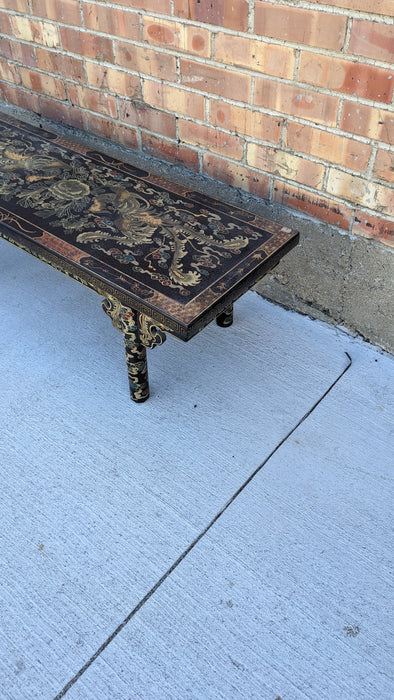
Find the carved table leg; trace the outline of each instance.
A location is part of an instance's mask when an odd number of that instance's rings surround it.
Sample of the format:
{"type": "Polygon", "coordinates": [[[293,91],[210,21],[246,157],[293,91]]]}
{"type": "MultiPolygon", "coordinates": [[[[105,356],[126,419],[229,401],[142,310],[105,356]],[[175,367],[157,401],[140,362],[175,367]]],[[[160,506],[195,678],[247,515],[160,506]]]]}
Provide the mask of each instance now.
{"type": "Polygon", "coordinates": [[[141,403],[147,400],[149,396],[149,387],[148,372],[146,352],[146,348],[140,343],[136,342],[136,332],[123,332],[124,339],[127,368],[129,386],[131,399],[136,402],[141,403]]]}
{"type": "Polygon", "coordinates": [[[216,319],[217,324],[221,327],[228,327],[232,325],[233,321],[233,305],[232,305],[228,307],[227,307],[216,319]]]}
{"type": "Polygon", "coordinates": [[[122,331],[124,339],[130,392],[132,400],[139,403],[146,401],[149,396],[149,389],[146,348],[152,348],[165,342],[165,333],[156,326],[152,320],[145,316],[120,303],[116,298],[108,297],[102,301],[102,308],[111,319],[115,328],[122,331]]]}

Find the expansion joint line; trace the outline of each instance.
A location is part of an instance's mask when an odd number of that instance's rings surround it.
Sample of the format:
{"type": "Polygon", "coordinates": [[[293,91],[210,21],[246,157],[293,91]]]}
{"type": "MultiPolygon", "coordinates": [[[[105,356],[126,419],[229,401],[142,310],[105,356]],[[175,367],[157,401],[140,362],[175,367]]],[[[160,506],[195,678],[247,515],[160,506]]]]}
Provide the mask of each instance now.
{"type": "Polygon", "coordinates": [[[165,581],[206,534],[241,493],[281,447],[301,425],[315,410],[342,378],[352,365],[352,359],[349,354],[345,351],[348,361],[346,366],[339,375],[324,393],[277,445],[260,465],[255,470],[233,495],[206,527],[183,552],[179,557],[148,592],[138,603],[134,608],[90,658],[56,696],[53,700],[60,700],[87,670],[149,599],[154,595],[161,585],[165,581]]]}

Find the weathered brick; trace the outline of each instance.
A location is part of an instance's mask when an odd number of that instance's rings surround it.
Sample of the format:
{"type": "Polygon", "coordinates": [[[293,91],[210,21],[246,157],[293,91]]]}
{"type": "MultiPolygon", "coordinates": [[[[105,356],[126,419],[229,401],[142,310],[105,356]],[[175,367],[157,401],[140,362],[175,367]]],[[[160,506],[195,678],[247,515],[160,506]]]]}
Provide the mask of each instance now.
{"type": "Polygon", "coordinates": [[[119,143],[129,148],[138,149],[138,137],[136,129],[118,123],[97,115],[86,114],[88,131],[106,139],[119,143]]]}
{"type": "Polygon", "coordinates": [[[215,59],[228,65],[236,65],[254,71],[265,73],[276,77],[287,78],[293,78],[295,58],[295,50],[290,48],[272,44],[265,43],[246,37],[238,37],[221,32],[216,36],[215,43],[215,59]]]}
{"type": "Polygon", "coordinates": [[[81,59],[71,57],[54,51],[50,51],[37,47],[36,49],[37,67],[48,73],[52,73],[58,75],[81,82],[84,82],[84,76],[83,63],[81,59]]]}
{"type": "Polygon", "coordinates": [[[42,110],[42,115],[50,119],[67,124],[69,126],[73,126],[77,128],[84,129],[85,127],[85,123],[84,112],[79,108],[71,106],[65,102],[61,102],[45,97],[40,98],[42,110]]]}
{"type": "Polygon", "coordinates": [[[174,141],[170,141],[149,133],[142,132],[141,136],[142,150],[146,153],[163,159],[172,163],[184,165],[195,171],[199,171],[199,159],[197,151],[191,148],[181,145],[174,141]]]}
{"type": "Polygon", "coordinates": [[[182,83],[196,90],[219,95],[223,97],[232,98],[236,97],[237,101],[249,102],[251,86],[251,80],[250,76],[215,67],[186,60],[181,58],[181,66],[180,71],[182,83]]]}
{"type": "Polygon", "coordinates": [[[174,5],[174,15],[180,17],[187,19],[194,20],[241,31],[246,31],[248,27],[248,17],[249,5],[247,0],[233,0],[229,2],[225,0],[175,0],[174,5]]]}
{"type": "Polygon", "coordinates": [[[3,9],[23,13],[28,15],[30,13],[30,9],[28,4],[28,0],[0,0],[0,8],[3,9]]]}
{"type": "Polygon", "coordinates": [[[230,162],[212,154],[208,153],[203,155],[203,172],[210,177],[225,183],[233,187],[239,188],[264,199],[268,199],[270,190],[270,177],[236,163],[230,162]]]}
{"type": "Polygon", "coordinates": [[[292,122],[288,122],[287,128],[286,143],[291,148],[336,164],[340,164],[357,171],[362,171],[367,167],[372,148],[368,145],[340,135],[335,135],[321,129],[315,129],[311,127],[292,122]]]}
{"type": "Polygon", "coordinates": [[[277,5],[267,2],[255,2],[255,33],[286,41],[338,51],[342,49],[346,33],[347,20],[345,16],[292,7],[288,5],[277,5]]]}
{"type": "Polygon", "coordinates": [[[60,30],[63,49],[71,53],[102,61],[113,63],[114,59],[111,39],[86,32],[80,31],[66,27],[61,27],[60,30]]]}
{"type": "Polygon", "coordinates": [[[372,238],[394,247],[394,222],[383,219],[377,216],[372,216],[361,211],[356,211],[352,231],[355,234],[361,235],[367,238],[372,238]]]}
{"type": "Polygon", "coordinates": [[[11,47],[11,56],[13,60],[18,62],[22,64],[27,67],[36,68],[37,64],[36,52],[43,50],[30,44],[18,42],[12,42],[11,47]]]}
{"type": "Polygon", "coordinates": [[[332,6],[353,10],[358,12],[362,12],[386,15],[392,15],[392,0],[325,0],[322,4],[332,6]]]}
{"type": "Polygon", "coordinates": [[[0,43],[0,58],[9,59],[17,62],[29,67],[37,67],[37,64],[35,52],[35,47],[29,44],[2,39],[0,43]]]}
{"type": "Polygon", "coordinates": [[[19,85],[21,83],[21,79],[17,67],[4,61],[0,61],[0,75],[2,80],[12,83],[15,85],[19,85]]]}
{"type": "Polygon", "coordinates": [[[141,91],[140,80],[138,76],[130,73],[87,61],[86,64],[86,70],[89,86],[119,95],[123,95],[133,99],[141,99],[141,91]]]}
{"type": "Polygon", "coordinates": [[[260,78],[256,79],[255,96],[255,104],[259,106],[286,114],[299,117],[329,126],[335,126],[339,104],[339,100],[335,97],[317,92],[309,91],[304,88],[297,86],[289,85],[260,78]]]}
{"type": "Polygon", "coordinates": [[[228,134],[224,132],[205,125],[196,124],[195,122],[180,119],[178,124],[179,134],[181,141],[197,146],[216,153],[220,153],[236,160],[242,160],[243,154],[244,140],[237,136],[228,134]]]}
{"type": "Polygon", "coordinates": [[[104,32],[119,37],[123,37],[132,40],[139,40],[141,36],[140,22],[138,13],[118,9],[111,7],[105,7],[101,5],[94,5],[90,4],[83,4],[83,12],[85,27],[89,30],[95,32],[104,32]]]}
{"type": "Polygon", "coordinates": [[[85,87],[72,84],[68,84],[68,92],[70,100],[72,104],[94,112],[106,115],[113,118],[117,117],[116,99],[106,92],[94,90],[85,87]]]}
{"type": "Polygon", "coordinates": [[[58,30],[56,25],[36,20],[32,20],[27,17],[17,16],[13,16],[11,20],[15,36],[19,39],[25,41],[30,41],[50,47],[58,47],[60,44],[58,30]]]}
{"type": "Polygon", "coordinates": [[[62,81],[54,77],[25,68],[21,67],[20,69],[23,85],[27,88],[39,93],[61,100],[66,100],[66,92],[62,81]]]}
{"type": "Polygon", "coordinates": [[[341,121],[341,129],[356,134],[377,140],[381,140],[390,144],[394,143],[394,115],[392,112],[352,102],[345,102],[343,106],[341,121]]]}
{"type": "Polygon", "coordinates": [[[224,102],[217,100],[210,100],[210,121],[212,125],[231,131],[265,141],[275,143],[279,142],[283,120],[261,112],[247,108],[240,107],[224,102]]]}
{"type": "Polygon", "coordinates": [[[363,206],[370,209],[379,211],[390,215],[393,211],[393,190],[382,185],[372,182],[366,180],[332,168],[329,172],[327,183],[327,192],[338,197],[363,206]]]}
{"type": "Polygon", "coordinates": [[[15,42],[7,39],[2,39],[0,42],[0,59],[13,59],[12,51],[12,47],[15,46],[15,42]]]}
{"type": "Polygon", "coordinates": [[[339,203],[329,198],[323,196],[317,193],[312,193],[302,188],[285,183],[281,181],[275,181],[273,189],[273,200],[278,203],[294,208],[298,209],[309,215],[345,230],[349,230],[353,209],[347,206],[343,203],[339,203]]]}
{"type": "MultiPolygon", "coordinates": [[[[162,14],[169,15],[171,11],[171,0],[116,0],[116,4],[128,7],[134,9],[138,9],[150,12],[154,12],[158,14],[162,14]]],[[[107,3],[109,0],[97,0],[97,2],[103,3],[107,3]]],[[[114,0],[110,0],[111,3],[114,0]]]]}
{"type": "Polygon", "coordinates": [[[175,116],[166,113],[151,107],[140,101],[135,101],[119,99],[119,104],[120,118],[122,121],[169,138],[175,138],[176,132],[176,127],[175,116]]]}
{"type": "MultiPolygon", "coordinates": [[[[11,33],[11,26],[10,19],[9,15],[4,12],[0,12],[0,32],[1,34],[10,35],[11,33]]],[[[0,43],[2,43],[4,39],[2,39],[0,43]]],[[[1,52],[1,47],[0,50],[1,52]]]]}
{"type": "Polygon", "coordinates": [[[341,92],[346,93],[373,100],[389,103],[393,94],[394,72],[392,71],[356,62],[337,59],[330,56],[313,54],[308,52],[301,52],[298,76],[299,81],[341,92]]]}
{"type": "Polygon", "coordinates": [[[34,112],[39,113],[40,111],[40,105],[38,96],[30,91],[13,86],[6,83],[0,82],[0,96],[4,101],[34,112]]]}
{"type": "Polygon", "coordinates": [[[81,20],[78,0],[31,0],[32,8],[32,15],[66,23],[79,26],[81,24],[81,20]]]}
{"type": "Polygon", "coordinates": [[[130,70],[135,71],[143,75],[164,79],[173,82],[177,80],[176,65],[176,60],[175,56],[167,55],[163,52],[157,52],[144,46],[138,46],[123,42],[116,42],[116,59],[117,64],[130,70]]]}
{"type": "Polygon", "coordinates": [[[156,82],[144,79],[143,92],[145,102],[153,106],[187,116],[193,118],[203,120],[205,113],[205,99],[202,95],[178,88],[167,85],[161,82],[156,82]]]}
{"type": "Polygon", "coordinates": [[[144,40],[148,43],[171,48],[180,52],[185,52],[206,57],[210,57],[210,32],[206,29],[190,25],[185,25],[179,22],[173,22],[147,16],[143,16],[143,34],[144,40]]]}
{"type": "MultiPolygon", "coordinates": [[[[383,150],[379,150],[376,157],[374,168],[374,174],[379,178],[384,179],[391,182],[394,182],[394,153],[391,151],[383,150]]],[[[393,192],[393,216],[394,214],[394,190],[393,192]]]]}
{"type": "Polygon", "coordinates": [[[253,167],[267,172],[318,189],[322,187],[325,169],[323,165],[308,160],[278,149],[265,146],[259,144],[249,143],[247,149],[247,164],[253,167]]]}
{"type": "Polygon", "coordinates": [[[375,22],[371,22],[367,20],[353,20],[349,46],[349,52],[358,55],[364,56],[382,61],[392,62],[394,54],[394,33],[392,25],[375,22]]]}

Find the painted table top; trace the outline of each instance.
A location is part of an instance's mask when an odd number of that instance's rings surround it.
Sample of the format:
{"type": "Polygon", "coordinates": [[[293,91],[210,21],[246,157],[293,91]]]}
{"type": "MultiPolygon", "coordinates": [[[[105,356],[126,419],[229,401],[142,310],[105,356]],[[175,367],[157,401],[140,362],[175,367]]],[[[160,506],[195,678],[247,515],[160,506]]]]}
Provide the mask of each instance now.
{"type": "Polygon", "coordinates": [[[0,116],[0,235],[33,253],[101,293],[111,290],[124,302],[162,323],[169,332],[185,340],[191,337],[267,272],[299,240],[296,232],[250,213],[159,177],[46,131],[6,116],[0,116]]]}

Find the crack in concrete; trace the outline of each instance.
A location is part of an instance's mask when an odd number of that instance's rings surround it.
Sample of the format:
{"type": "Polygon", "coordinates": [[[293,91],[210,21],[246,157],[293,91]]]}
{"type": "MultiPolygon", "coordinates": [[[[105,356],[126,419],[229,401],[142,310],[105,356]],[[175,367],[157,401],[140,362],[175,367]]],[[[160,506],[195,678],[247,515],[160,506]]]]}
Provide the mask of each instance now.
{"type": "Polygon", "coordinates": [[[248,478],[238,489],[205,528],[193,541],[156,583],[138,603],[133,609],[89,659],[54,698],[54,700],[60,700],[87,670],[130,621],[148,600],[152,597],[162,584],[166,580],[198,543],[207,533],[229,507],[280,448],[311,414],[326,397],[349,369],[352,364],[352,360],[349,354],[345,352],[348,359],[347,365],[329,387],[323,394],[276,446],[265,459],[252,473],[248,478]]]}

